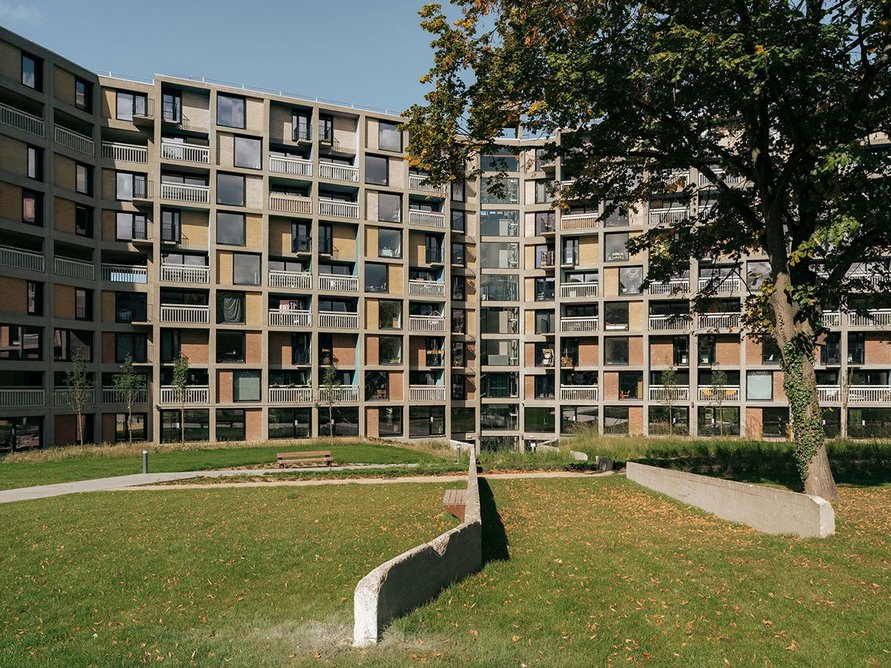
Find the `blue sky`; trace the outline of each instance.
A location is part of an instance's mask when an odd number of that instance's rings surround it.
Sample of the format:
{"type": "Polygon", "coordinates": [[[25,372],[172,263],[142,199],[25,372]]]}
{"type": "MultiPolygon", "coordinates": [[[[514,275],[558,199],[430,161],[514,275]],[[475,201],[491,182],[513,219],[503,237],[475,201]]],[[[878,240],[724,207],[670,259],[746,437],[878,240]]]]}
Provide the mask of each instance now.
{"type": "Polygon", "coordinates": [[[417,80],[431,65],[430,36],[420,29],[417,12],[426,0],[260,0],[235,2],[231,0],[149,0],[145,2],[82,0],[0,0],[0,24],[89,69],[148,80],[155,73],[183,76],[195,75],[228,82],[399,112],[422,99],[423,89],[417,80]]]}

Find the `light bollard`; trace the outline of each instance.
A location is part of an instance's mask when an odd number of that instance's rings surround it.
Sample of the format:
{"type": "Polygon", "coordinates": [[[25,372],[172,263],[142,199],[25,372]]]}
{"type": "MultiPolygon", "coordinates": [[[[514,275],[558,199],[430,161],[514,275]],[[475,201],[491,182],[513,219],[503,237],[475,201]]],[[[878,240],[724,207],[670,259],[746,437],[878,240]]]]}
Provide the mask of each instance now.
{"type": "Polygon", "coordinates": [[[142,473],[147,475],[148,471],[148,450],[143,449],[142,454],[142,473]]]}

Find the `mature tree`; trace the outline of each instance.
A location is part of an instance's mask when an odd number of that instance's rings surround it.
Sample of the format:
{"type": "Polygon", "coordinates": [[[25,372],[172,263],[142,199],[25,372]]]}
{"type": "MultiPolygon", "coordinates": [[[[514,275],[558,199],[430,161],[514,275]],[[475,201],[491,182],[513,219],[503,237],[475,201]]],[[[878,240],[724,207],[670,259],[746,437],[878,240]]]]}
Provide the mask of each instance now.
{"type": "MultiPolygon", "coordinates": [[[[708,206],[690,208],[686,219],[655,225],[631,243],[631,250],[649,249],[649,280],[665,281],[688,267],[691,258],[706,261],[764,254],[769,268],[759,289],[747,299],[747,324],[753,332],[771,334],[779,344],[796,445],[796,458],[807,492],[833,498],[838,495],[827,460],[813,365],[823,310],[865,309],[864,291],[891,283],[886,268],[873,283],[850,275],[851,263],[883,260],[891,243],[889,180],[875,175],[889,173],[890,155],[878,145],[891,124],[891,106],[888,102],[891,4],[883,0],[690,0],[684,3],[514,0],[454,0],[461,18],[450,23],[435,4],[421,10],[422,26],[433,34],[434,66],[423,80],[433,85],[425,104],[408,110],[409,150],[415,165],[428,170],[434,183],[460,175],[472,153],[487,148],[506,126],[521,124],[526,133],[546,137],[544,157],[560,157],[564,175],[576,176],[574,185],[562,194],[562,203],[578,197],[605,203],[607,216],[620,207],[633,207],[669,190],[685,202],[698,198],[697,185],[672,175],[672,170],[695,168],[710,185],[708,206]]],[[[716,288],[713,280],[697,295],[696,306],[716,288]]]]}
{"type": "Polygon", "coordinates": [[[186,355],[181,352],[174,362],[172,373],[172,387],[176,398],[180,406],[180,422],[181,444],[184,444],[185,436],[184,411],[187,394],[187,390],[189,383],[189,361],[186,355]]]}
{"type": "Polygon", "coordinates": [[[93,382],[88,371],[86,362],[80,355],[76,354],[72,358],[72,366],[66,375],[67,400],[76,417],[76,437],[79,444],[84,445],[83,422],[83,414],[85,406],[92,401],[93,389],[93,382]]]}
{"type": "Polygon", "coordinates": [[[120,366],[120,372],[114,376],[113,384],[115,389],[123,400],[127,407],[127,427],[128,439],[132,444],[132,409],[137,397],[138,393],[144,390],[146,386],[145,376],[137,372],[133,365],[133,359],[132,355],[128,353],[124,361],[120,366]]]}

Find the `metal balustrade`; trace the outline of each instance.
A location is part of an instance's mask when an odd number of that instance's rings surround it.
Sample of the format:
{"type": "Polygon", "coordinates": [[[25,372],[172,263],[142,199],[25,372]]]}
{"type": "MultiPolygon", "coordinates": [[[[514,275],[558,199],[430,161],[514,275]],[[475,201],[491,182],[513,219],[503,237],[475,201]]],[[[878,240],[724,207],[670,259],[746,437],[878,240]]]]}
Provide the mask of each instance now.
{"type": "MultiPolygon", "coordinates": [[[[76,392],[71,388],[67,387],[56,387],[53,393],[55,407],[71,407],[76,392]]],[[[96,401],[95,387],[84,392],[83,397],[83,406],[94,406],[96,401]]]]}
{"type": "Polygon", "coordinates": [[[102,157],[109,160],[141,164],[147,164],[148,160],[148,150],[146,146],[109,142],[102,142],[102,157]]]}
{"type": "Polygon", "coordinates": [[[716,403],[719,401],[724,402],[729,401],[731,402],[740,400],[740,388],[737,386],[725,386],[721,387],[700,387],[698,391],[699,401],[716,403]]]}
{"type": "Polygon", "coordinates": [[[310,327],[312,323],[311,313],[309,311],[280,309],[270,309],[268,312],[268,324],[271,326],[294,327],[310,327]]]}
{"type": "Polygon", "coordinates": [[[576,386],[560,386],[560,401],[568,402],[598,401],[599,395],[599,390],[598,386],[585,386],[580,385],[576,386]]]}
{"type": "Polygon", "coordinates": [[[664,402],[671,401],[676,401],[685,402],[689,400],[689,387],[683,386],[667,387],[660,385],[651,385],[649,388],[649,397],[650,401],[664,402]]]}
{"type": "Polygon", "coordinates": [[[93,264],[88,262],[66,258],[58,257],[54,257],[54,273],[58,275],[85,280],[95,280],[95,268],[93,264]]]}
{"type": "Polygon", "coordinates": [[[586,212],[588,213],[563,214],[560,218],[560,229],[564,231],[587,230],[591,230],[598,229],[602,226],[602,222],[598,213],[586,212]]]}
{"type": "Polygon", "coordinates": [[[268,399],[269,403],[313,403],[313,387],[268,387],[268,399]]]}
{"type": "Polygon", "coordinates": [[[856,313],[848,313],[848,324],[852,326],[876,326],[883,327],[891,324],[891,309],[878,309],[876,310],[869,310],[867,315],[860,315],[856,313]]]}
{"type": "Polygon", "coordinates": [[[426,182],[428,176],[423,174],[409,174],[409,185],[410,189],[426,192],[430,192],[445,195],[448,187],[447,185],[434,185],[426,182]]]}
{"type": "Polygon", "coordinates": [[[321,388],[319,391],[319,402],[325,404],[329,403],[329,395],[331,403],[339,403],[346,402],[350,403],[359,401],[359,388],[355,386],[340,386],[331,388],[321,388]]]}
{"type": "Polygon", "coordinates": [[[575,333],[594,332],[598,331],[598,326],[599,322],[597,317],[560,317],[560,331],[564,333],[575,333]]]}
{"type": "Polygon", "coordinates": [[[353,166],[324,162],[319,162],[319,177],[325,179],[352,182],[359,182],[359,169],[353,166]]]}
{"type": "Polygon", "coordinates": [[[101,266],[102,274],[102,280],[110,282],[137,284],[147,284],[147,267],[143,266],[129,265],[118,265],[104,264],[101,266]]]}
{"type": "Polygon", "coordinates": [[[445,295],[445,287],[444,283],[436,281],[420,280],[409,280],[409,296],[432,296],[441,297],[445,295]]]}
{"type": "Polygon", "coordinates": [[[322,312],[318,314],[318,326],[322,328],[333,329],[357,329],[359,325],[359,317],[357,313],[338,313],[322,312]]]}
{"type": "Polygon", "coordinates": [[[648,324],[650,330],[684,330],[689,328],[692,323],[691,315],[685,314],[655,315],[649,315],[648,324]]]}
{"type": "Polygon", "coordinates": [[[431,401],[444,402],[446,397],[444,386],[435,386],[413,385],[409,387],[409,401],[431,401]]]}
{"type": "Polygon", "coordinates": [[[30,408],[43,407],[45,403],[45,390],[42,388],[21,388],[5,387],[0,389],[0,407],[9,408],[30,408]]]}
{"type": "Polygon", "coordinates": [[[271,155],[269,158],[269,172],[284,174],[294,176],[304,176],[308,177],[312,176],[312,161],[288,156],[277,156],[271,155]]]}
{"type": "Polygon", "coordinates": [[[561,285],[561,297],[564,299],[580,298],[597,297],[599,290],[599,284],[595,282],[587,283],[582,283],[575,282],[561,285]]]}
{"type": "Polygon", "coordinates": [[[169,386],[162,386],[160,389],[160,403],[165,404],[207,404],[209,401],[209,386],[187,386],[182,393],[181,397],[177,387],[169,386]]]}
{"type": "Polygon", "coordinates": [[[200,324],[209,324],[209,307],[206,305],[182,305],[162,304],[160,308],[161,323],[200,324]]]}
{"type": "Polygon", "coordinates": [[[651,283],[648,288],[649,295],[662,295],[681,294],[688,293],[690,289],[690,283],[688,279],[678,279],[667,282],[651,283]]]}
{"type": "Polygon", "coordinates": [[[850,386],[848,392],[848,401],[851,403],[879,403],[888,404],[891,400],[891,386],[850,386]]]}
{"type": "Polygon", "coordinates": [[[446,332],[445,319],[443,316],[429,316],[409,315],[409,331],[422,333],[431,332],[446,332]]]}
{"type": "Polygon", "coordinates": [[[161,158],[165,160],[198,163],[209,164],[210,160],[210,151],[208,146],[197,145],[181,142],[166,141],[162,139],[161,144],[161,158]]]}
{"type": "Polygon", "coordinates": [[[356,219],[359,219],[359,204],[357,203],[334,200],[320,199],[319,204],[319,215],[324,216],[332,216],[356,219]]]}
{"type": "Polygon", "coordinates": [[[160,198],[164,200],[201,204],[208,204],[210,199],[209,194],[210,190],[209,186],[203,185],[192,185],[161,182],[160,198]]]}
{"type": "Polygon", "coordinates": [[[276,288],[288,288],[304,290],[312,290],[312,274],[309,272],[294,272],[279,270],[270,270],[268,277],[269,287],[276,288]]]}
{"type": "MultiPolygon", "coordinates": [[[[741,278],[737,276],[727,276],[725,277],[718,277],[715,279],[714,294],[736,294],[742,291],[745,286],[741,278]]],[[[701,292],[708,286],[712,279],[705,277],[698,278],[698,288],[701,292]]]]}
{"type": "Polygon", "coordinates": [[[817,386],[819,401],[821,403],[833,403],[840,402],[841,398],[841,388],[838,386],[817,386]]]}
{"type": "Polygon", "coordinates": [[[711,313],[707,314],[698,314],[697,327],[700,329],[734,329],[740,327],[740,314],[736,313],[711,313]]]}
{"type": "Polygon", "coordinates": [[[821,324],[825,327],[841,327],[841,312],[824,312],[821,316],[821,324]]]}
{"type": "Polygon", "coordinates": [[[209,267],[205,266],[172,264],[161,264],[161,281],[198,284],[205,284],[209,283],[209,267]]]}
{"type": "Polygon", "coordinates": [[[54,131],[54,137],[56,143],[81,153],[91,156],[95,155],[95,143],[91,138],[63,127],[59,126],[55,126],[54,131]]]}
{"type": "Polygon", "coordinates": [[[270,193],[269,200],[269,209],[275,211],[287,213],[302,214],[312,215],[312,198],[304,196],[286,193],[270,193]]]}
{"type": "Polygon", "coordinates": [[[31,251],[26,251],[8,247],[0,246],[0,266],[4,266],[17,269],[39,272],[45,272],[45,259],[43,255],[39,253],[31,251]]]}
{"type": "MultiPolygon", "coordinates": [[[[112,386],[107,386],[102,388],[102,402],[108,404],[127,404],[125,393],[112,386]]],[[[146,389],[139,389],[134,391],[133,396],[133,404],[143,404],[148,403],[148,393],[146,389]]]]}
{"type": "Polygon", "coordinates": [[[440,212],[409,210],[409,223],[415,225],[440,229],[445,228],[445,214],[440,212]]]}
{"type": "Polygon", "coordinates": [[[19,110],[4,104],[0,104],[0,124],[6,125],[21,131],[41,137],[45,137],[45,124],[43,120],[38,117],[19,110]]]}
{"type": "Polygon", "coordinates": [[[685,208],[671,208],[667,209],[651,209],[649,212],[649,225],[673,225],[681,222],[685,220],[689,217],[689,211],[685,208]]]}
{"type": "Polygon", "coordinates": [[[322,274],[318,277],[319,290],[331,291],[350,292],[355,293],[359,291],[359,277],[338,275],[322,274]]]}

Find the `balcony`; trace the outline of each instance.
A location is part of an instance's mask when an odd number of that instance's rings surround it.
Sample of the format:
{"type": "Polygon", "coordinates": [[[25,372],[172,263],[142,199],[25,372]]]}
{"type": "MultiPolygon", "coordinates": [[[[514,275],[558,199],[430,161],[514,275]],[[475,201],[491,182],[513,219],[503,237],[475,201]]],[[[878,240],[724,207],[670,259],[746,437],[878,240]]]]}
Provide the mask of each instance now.
{"type": "Polygon", "coordinates": [[[445,294],[445,287],[444,283],[436,281],[418,280],[409,280],[409,296],[420,296],[443,297],[445,294]]]}
{"type": "Polygon", "coordinates": [[[597,297],[599,290],[599,284],[595,282],[587,283],[576,283],[561,284],[561,298],[565,299],[578,298],[586,298],[597,297]]]}
{"type": "Polygon", "coordinates": [[[448,193],[448,185],[435,185],[426,183],[428,176],[423,174],[409,174],[409,188],[413,190],[434,193],[444,196],[448,193]]]}
{"type": "Polygon", "coordinates": [[[183,305],[161,304],[161,310],[160,317],[162,323],[197,324],[209,324],[209,306],[205,305],[183,305]]]}
{"type": "Polygon", "coordinates": [[[294,157],[276,156],[271,155],[269,159],[269,171],[273,173],[283,174],[291,176],[297,176],[312,177],[312,161],[294,157]]]}
{"type": "Polygon", "coordinates": [[[209,387],[205,386],[187,386],[184,391],[184,396],[180,397],[177,388],[170,386],[162,386],[160,389],[160,404],[172,404],[179,405],[183,403],[187,404],[207,404],[209,401],[209,387]]]}
{"type": "MultiPolygon", "coordinates": [[[[127,401],[125,394],[112,386],[107,386],[102,388],[102,403],[109,404],[117,404],[126,405],[127,401]]],[[[144,404],[148,403],[148,393],[146,389],[141,389],[134,392],[133,399],[133,404],[144,404]]]]}
{"type": "Polygon", "coordinates": [[[269,326],[285,327],[297,327],[306,328],[311,327],[312,322],[311,313],[308,311],[281,309],[270,309],[268,312],[268,322],[269,326]]]}
{"type": "Polygon", "coordinates": [[[863,316],[855,313],[848,313],[848,324],[851,326],[864,327],[877,326],[882,327],[891,325],[891,309],[881,309],[879,310],[869,310],[867,315],[863,316]]]}
{"type": "Polygon", "coordinates": [[[45,390],[42,388],[13,388],[5,387],[0,389],[0,407],[5,408],[36,408],[43,407],[45,403],[45,390]]]}
{"type": "MultiPolygon", "coordinates": [[[[56,387],[54,390],[54,406],[59,407],[72,407],[72,401],[74,397],[74,391],[68,387],[56,387]]],[[[84,393],[83,406],[91,406],[95,405],[96,396],[95,395],[95,388],[91,388],[84,393]]]]}
{"type": "Polygon", "coordinates": [[[446,323],[444,317],[431,315],[427,316],[413,315],[409,315],[409,331],[421,333],[442,333],[446,331],[446,323]]]}
{"type": "Polygon", "coordinates": [[[357,183],[359,180],[359,169],[352,166],[323,162],[319,162],[319,177],[324,179],[357,183]]]}
{"type": "Polygon", "coordinates": [[[318,282],[319,290],[357,293],[359,290],[359,277],[339,275],[321,274],[318,282]]]}
{"type": "Polygon", "coordinates": [[[92,263],[73,259],[58,257],[54,257],[54,273],[60,276],[65,276],[78,279],[91,281],[95,279],[95,268],[92,263]]]}
{"type": "Polygon", "coordinates": [[[359,203],[325,199],[320,199],[319,204],[319,216],[329,216],[355,219],[359,218],[359,203]]]}
{"type": "Polygon", "coordinates": [[[273,211],[295,214],[301,214],[312,215],[312,198],[304,196],[286,193],[270,193],[269,200],[269,209],[273,211]]]}
{"type": "Polygon", "coordinates": [[[650,401],[662,402],[666,403],[670,401],[675,402],[685,402],[689,401],[689,387],[685,386],[678,386],[667,388],[661,385],[651,385],[649,388],[649,397],[650,401]]]}
{"type": "Polygon", "coordinates": [[[330,403],[354,403],[359,401],[359,388],[355,386],[339,386],[331,388],[321,388],[319,392],[319,402],[328,405],[330,395],[330,403]]]}
{"type": "Polygon", "coordinates": [[[165,264],[161,264],[161,280],[171,282],[195,284],[205,284],[209,283],[209,267],[196,265],[165,264]]]}
{"type": "Polygon", "coordinates": [[[318,315],[318,327],[328,329],[358,329],[359,325],[359,318],[358,313],[342,313],[320,312],[318,315]]]}
{"type": "Polygon", "coordinates": [[[740,388],[736,386],[710,387],[700,387],[698,391],[699,401],[712,403],[725,402],[735,402],[740,400],[740,388]]]}
{"type": "Polygon", "coordinates": [[[564,402],[574,402],[597,401],[599,396],[599,390],[598,386],[587,386],[580,385],[576,386],[560,386],[560,400],[564,402]]]}
{"type": "Polygon", "coordinates": [[[891,386],[850,386],[848,392],[848,401],[851,403],[881,403],[886,404],[891,403],[891,386]]]}
{"type": "Polygon", "coordinates": [[[148,150],[146,146],[108,142],[102,142],[102,158],[118,162],[122,162],[138,164],[148,164],[148,150]]]}
{"type": "Polygon", "coordinates": [[[711,313],[707,314],[699,314],[697,318],[697,329],[736,329],[740,327],[740,321],[741,317],[739,313],[711,313]]]}
{"type": "Polygon", "coordinates": [[[659,283],[651,283],[648,288],[648,294],[653,295],[665,295],[684,294],[689,292],[690,288],[690,283],[688,279],[674,279],[667,282],[659,283]]]}
{"type": "Polygon", "coordinates": [[[313,403],[313,391],[312,387],[268,387],[268,403],[313,403]]]}
{"type": "Polygon", "coordinates": [[[600,228],[602,224],[598,213],[585,212],[587,213],[563,214],[560,219],[560,227],[562,231],[596,230],[600,228]]]}
{"type": "Polygon", "coordinates": [[[409,223],[417,226],[441,229],[445,229],[445,214],[441,212],[409,210],[409,223]]]}
{"type": "Polygon", "coordinates": [[[312,290],[312,274],[309,272],[294,272],[279,270],[270,270],[268,277],[269,288],[289,288],[303,290],[312,290]]]}
{"type": "Polygon", "coordinates": [[[413,385],[409,387],[409,397],[410,401],[428,402],[433,401],[440,402],[444,402],[446,398],[444,386],[421,385],[413,385]]]}
{"type": "Polygon", "coordinates": [[[692,317],[688,314],[655,315],[651,314],[648,320],[649,330],[653,331],[670,330],[686,330],[692,325],[692,317]]]}
{"type": "MultiPolygon", "coordinates": [[[[739,176],[728,176],[723,169],[714,169],[715,175],[718,176],[721,181],[729,187],[737,187],[744,184],[747,180],[743,177],[739,176]]],[[[698,179],[698,183],[699,187],[704,188],[714,187],[716,185],[704,174],[699,172],[698,179]]]]}
{"type": "Polygon", "coordinates": [[[210,164],[210,151],[208,146],[197,145],[179,142],[169,141],[161,139],[161,159],[170,161],[206,164],[210,164]]]}
{"type": "Polygon", "coordinates": [[[575,333],[598,332],[598,317],[562,317],[560,320],[560,331],[563,333],[575,333]]]}
{"type": "Polygon", "coordinates": [[[147,284],[147,267],[142,266],[118,265],[104,264],[101,266],[102,280],[107,282],[137,284],[147,284]]]}
{"type": "Polygon", "coordinates": [[[45,259],[43,255],[37,252],[20,250],[3,246],[0,246],[0,266],[10,267],[10,268],[44,273],[45,269],[45,259]]]}
{"type": "Polygon", "coordinates": [[[821,324],[825,327],[841,327],[841,312],[824,312],[821,316],[821,324]]]}
{"type": "Polygon", "coordinates": [[[55,126],[54,131],[55,142],[72,150],[90,156],[95,156],[95,142],[89,137],[60,126],[55,126]]]}
{"type": "Polygon", "coordinates": [[[712,294],[716,295],[737,294],[744,290],[745,285],[741,278],[737,276],[725,276],[712,279],[705,277],[698,278],[698,287],[699,291],[705,290],[714,279],[715,283],[712,294]]]}
{"type": "Polygon", "coordinates": [[[667,209],[651,209],[649,213],[649,225],[653,226],[658,225],[674,225],[686,220],[689,216],[689,212],[687,208],[669,208],[667,209]]]}
{"type": "Polygon", "coordinates": [[[0,104],[0,124],[6,125],[21,131],[41,137],[45,137],[45,125],[43,120],[36,116],[15,109],[4,104],[0,104]]]}
{"type": "Polygon", "coordinates": [[[161,185],[160,197],[162,200],[173,201],[195,204],[209,204],[209,186],[203,185],[189,185],[183,184],[162,182],[161,185]]]}
{"type": "Polygon", "coordinates": [[[841,401],[841,388],[838,386],[817,386],[819,402],[822,404],[827,403],[837,403],[841,401]]]}

